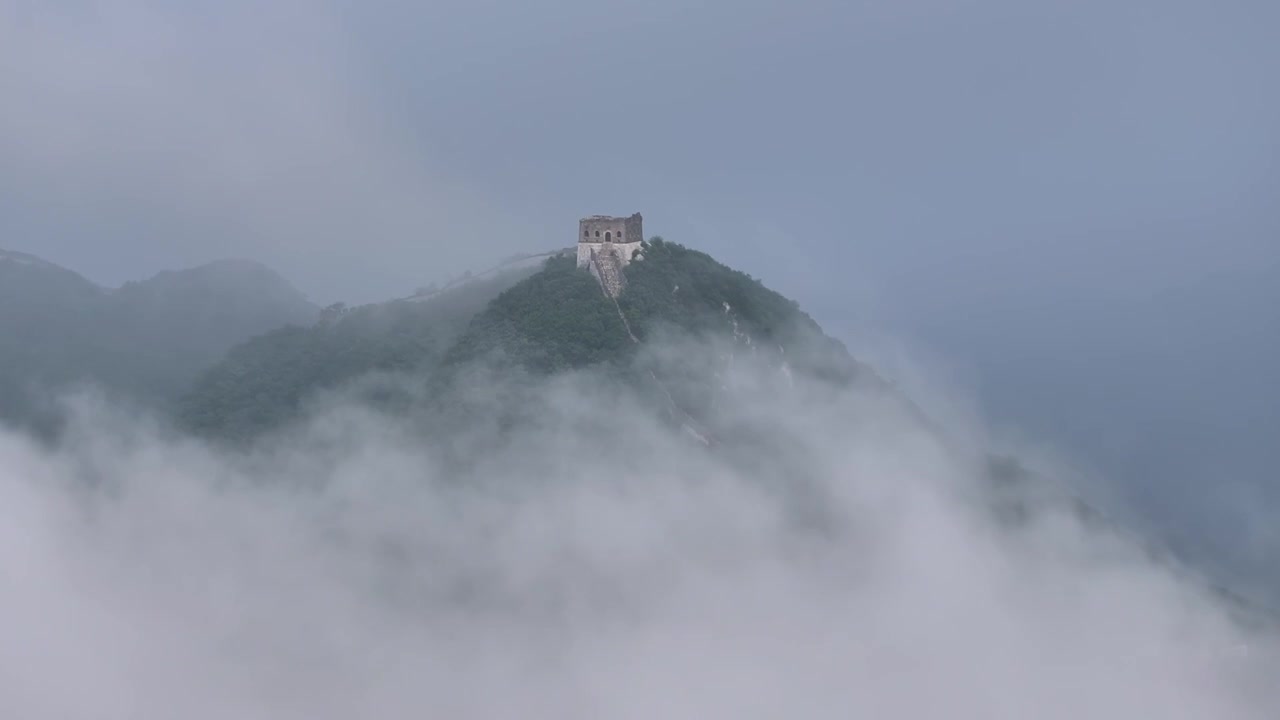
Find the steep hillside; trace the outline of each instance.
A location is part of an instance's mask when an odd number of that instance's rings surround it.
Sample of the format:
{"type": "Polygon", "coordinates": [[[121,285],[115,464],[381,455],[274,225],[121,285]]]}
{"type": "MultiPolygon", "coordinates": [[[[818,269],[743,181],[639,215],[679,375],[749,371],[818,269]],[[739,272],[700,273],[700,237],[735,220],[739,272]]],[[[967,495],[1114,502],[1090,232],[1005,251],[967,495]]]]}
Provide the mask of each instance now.
{"type": "Polygon", "coordinates": [[[109,311],[120,342],[143,349],[155,363],[148,362],[148,376],[131,385],[132,375],[118,377],[117,382],[137,393],[170,399],[189,388],[197,374],[217,361],[230,348],[258,334],[289,324],[309,324],[317,316],[317,309],[283,278],[263,265],[246,261],[221,261],[186,270],[163,272],[143,282],[128,283],[112,294],[109,311]]]}
{"type": "Polygon", "coordinates": [[[496,296],[534,270],[513,270],[447,290],[427,299],[401,300],[352,308],[336,307],[327,309],[318,323],[304,327],[284,327],[252,339],[232,349],[223,360],[203,374],[179,404],[178,411],[183,425],[199,433],[224,438],[249,438],[295,418],[307,397],[371,373],[397,372],[422,374],[431,373],[471,320],[496,296]]]}
{"type": "Polygon", "coordinates": [[[39,388],[50,383],[65,383],[82,375],[86,356],[102,337],[99,315],[107,296],[106,291],[71,271],[27,254],[0,250],[0,420],[48,426],[54,413],[41,396],[39,388]]]}
{"type": "Polygon", "coordinates": [[[101,299],[105,291],[78,274],[72,271],[28,254],[0,249],[0,304],[0,311],[9,316],[17,315],[17,309],[13,303],[24,302],[34,303],[33,309],[43,312],[55,312],[65,310],[78,310],[101,299]]]}
{"type": "Polygon", "coordinates": [[[611,301],[603,295],[595,279],[589,273],[576,269],[574,258],[566,254],[549,259],[540,271],[499,295],[478,314],[447,355],[449,365],[459,365],[478,360],[509,362],[531,371],[547,373],[601,363],[621,361],[631,349],[631,343],[611,301]]]}
{"type": "Polygon", "coordinates": [[[702,339],[721,338],[737,344],[745,351],[787,361],[792,370],[819,372],[825,377],[849,381],[866,368],[858,365],[839,342],[829,337],[798,305],[749,276],[717,262],[707,254],[656,238],[644,244],[641,257],[626,268],[627,286],[615,303],[604,295],[590,274],[575,267],[575,259],[569,254],[549,259],[543,271],[500,296],[478,317],[449,356],[454,363],[488,357],[511,362],[531,371],[546,372],[601,363],[628,363],[648,341],[676,334],[702,339]]]}
{"type": "Polygon", "coordinates": [[[215,362],[228,348],[252,336],[289,323],[310,322],[317,310],[279,275],[259,264],[229,260],[178,272],[169,272],[113,290],[99,287],[74,272],[27,254],[0,250],[0,420],[46,430],[56,424],[58,412],[52,400],[61,389],[90,384],[126,398],[147,403],[164,402],[182,392],[202,370],[215,362]]]}
{"type": "Polygon", "coordinates": [[[284,328],[241,345],[205,375],[179,405],[183,425],[205,435],[244,440],[285,424],[300,413],[309,398],[373,373],[400,373],[401,384],[388,386],[393,394],[411,385],[445,427],[465,418],[508,425],[537,412],[512,395],[483,408],[474,407],[476,386],[501,384],[505,393],[521,392],[509,379],[523,372],[542,377],[570,370],[595,370],[650,399],[656,408],[697,434],[735,359],[762,361],[780,371],[844,383],[875,377],[790,300],[701,253],[655,238],[626,270],[629,285],[616,302],[605,295],[589,272],[577,268],[571,252],[551,257],[537,270],[471,283],[423,303],[398,302],[352,309],[309,328],[284,328]],[[692,340],[718,351],[657,356],[661,349],[692,340]],[[471,378],[476,371],[493,373],[500,383],[471,378]]]}

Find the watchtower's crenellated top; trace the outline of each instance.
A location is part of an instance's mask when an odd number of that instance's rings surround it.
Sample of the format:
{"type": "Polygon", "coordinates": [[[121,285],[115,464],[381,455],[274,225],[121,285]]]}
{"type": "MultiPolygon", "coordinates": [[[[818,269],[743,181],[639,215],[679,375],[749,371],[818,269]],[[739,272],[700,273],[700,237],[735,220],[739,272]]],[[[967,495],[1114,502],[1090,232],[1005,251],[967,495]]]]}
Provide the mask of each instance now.
{"type": "Polygon", "coordinates": [[[643,239],[642,218],[641,213],[636,213],[628,217],[618,217],[599,215],[587,217],[580,220],[579,226],[579,243],[598,243],[611,242],[619,244],[637,242],[643,239]]]}

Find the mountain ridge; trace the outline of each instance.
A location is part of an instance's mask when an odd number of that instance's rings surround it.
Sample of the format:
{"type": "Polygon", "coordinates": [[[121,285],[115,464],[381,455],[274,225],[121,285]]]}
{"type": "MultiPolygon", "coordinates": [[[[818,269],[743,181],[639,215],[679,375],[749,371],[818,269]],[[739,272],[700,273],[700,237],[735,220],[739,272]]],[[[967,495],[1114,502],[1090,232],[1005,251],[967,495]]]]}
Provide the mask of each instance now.
{"type": "MultiPolygon", "coordinates": [[[[297,414],[308,395],[334,388],[367,372],[399,371],[415,373],[436,387],[449,384],[460,368],[476,364],[541,375],[597,367],[616,374],[637,371],[651,378],[656,370],[633,368],[646,344],[672,334],[724,339],[742,346],[739,351],[768,356],[778,367],[840,381],[876,377],[870,368],[856,361],[840,342],[828,336],[796,303],[765,287],[760,281],[720,263],[704,253],[656,237],[643,244],[643,257],[627,267],[627,288],[615,299],[607,296],[590,273],[576,266],[572,249],[554,253],[535,268],[505,272],[495,279],[477,280],[429,299],[391,302],[340,310],[328,320],[308,329],[282,329],[239,346],[203,376],[181,402],[179,411],[189,428],[242,438],[284,423],[297,414]],[[355,352],[351,345],[358,340],[375,347],[355,352]],[[427,327],[432,321],[442,323],[437,333],[427,327]],[[437,304],[448,298],[450,308],[437,304]]],[[[683,391],[696,396],[697,382],[690,380],[683,391]]]]}
{"type": "Polygon", "coordinates": [[[263,264],[243,260],[217,261],[181,270],[163,272],[110,289],[96,284],[76,272],[29,253],[0,249],[0,420],[46,433],[55,431],[62,413],[53,397],[87,385],[148,405],[165,402],[184,391],[199,370],[216,362],[229,348],[254,335],[291,322],[309,323],[318,309],[280,275],[263,264]]]}

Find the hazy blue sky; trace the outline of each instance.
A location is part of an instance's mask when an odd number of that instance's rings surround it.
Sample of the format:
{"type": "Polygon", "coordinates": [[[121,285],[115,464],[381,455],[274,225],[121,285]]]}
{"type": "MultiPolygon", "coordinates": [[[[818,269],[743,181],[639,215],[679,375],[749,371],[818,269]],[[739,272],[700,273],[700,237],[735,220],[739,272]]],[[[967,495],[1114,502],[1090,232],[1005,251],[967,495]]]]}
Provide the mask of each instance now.
{"type": "MultiPolygon", "coordinates": [[[[1263,564],[1279,547],[1272,510],[1280,500],[1280,131],[1280,2],[1232,0],[765,2],[758,0],[335,2],[51,2],[0,0],[0,246],[32,252],[110,284],[225,256],[250,256],[278,268],[318,302],[379,300],[515,252],[570,244],[581,214],[645,212],[646,230],[707,251],[801,301],[824,325],[848,338],[891,337],[977,395],[996,425],[1057,444],[1079,461],[1123,481],[1124,495],[1190,531],[1208,528],[1242,560],[1263,564]]],[[[865,354],[887,354],[879,340],[865,354]]]]}

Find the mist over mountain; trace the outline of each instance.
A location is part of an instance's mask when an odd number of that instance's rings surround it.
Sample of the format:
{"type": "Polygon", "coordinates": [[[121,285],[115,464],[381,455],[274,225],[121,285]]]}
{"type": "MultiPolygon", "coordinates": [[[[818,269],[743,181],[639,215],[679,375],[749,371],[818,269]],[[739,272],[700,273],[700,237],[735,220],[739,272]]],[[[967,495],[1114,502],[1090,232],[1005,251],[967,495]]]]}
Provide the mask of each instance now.
{"type": "MultiPolygon", "coordinates": [[[[735,718],[753,716],[843,717],[863,710],[920,719],[960,708],[985,717],[1263,719],[1275,708],[1280,651],[1275,618],[1072,497],[1050,468],[992,456],[981,429],[931,418],[782,294],[694,249],[652,237],[625,269],[625,287],[614,296],[567,251],[411,298],[352,308],[339,305],[239,343],[192,382],[180,401],[139,414],[108,396],[71,394],[63,432],[48,442],[0,429],[0,561],[0,620],[11,641],[0,647],[0,710],[31,718],[161,718],[180,705],[192,717],[333,718],[368,715],[735,718]]],[[[315,312],[259,265],[215,264],[108,291],[28,256],[14,256],[50,281],[5,284],[11,293],[60,288],[40,305],[40,327],[94,311],[133,322],[101,330],[178,356],[182,346],[165,335],[255,315],[257,304],[315,312]]]]}
{"type": "Polygon", "coordinates": [[[743,0],[353,2],[349,0],[0,2],[0,247],[0,333],[0,718],[44,720],[648,719],[1275,720],[1280,702],[1280,355],[1280,92],[1280,3],[1264,0],[878,2],[743,0]]]}
{"type": "Polygon", "coordinates": [[[349,308],[340,303],[325,309],[315,324],[278,328],[231,348],[224,358],[203,372],[183,394],[174,409],[186,427],[202,435],[246,440],[302,417],[307,400],[374,374],[407,373],[423,376],[433,373],[476,314],[480,313],[491,300],[534,270],[509,269],[490,277],[473,280],[429,295],[349,308]]]}
{"type": "MultiPolygon", "coordinates": [[[[239,345],[201,377],[175,408],[184,427],[211,440],[253,441],[301,422],[334,403],[358,403],[410,422],[440,457],[467,467],[488,451],[469,442],[476,436],[495,447],[545,420],[537,393],[525,392],[521,377],[534,387],[543,378],[574,372],[598,378],[597,394],[605,404],[636,404],[729,456],[770,448],[753,462],[785,474],[787,451],[768,427],[724,413],[742,402],[731,381],[738,363],[770,368],[793,384],[798,380],[829,385],[833,391],[878,395],[946,442],[949,431],[922,413],[907,395],[850,354],[793,301],[701,252],[655,236],[626,271],[626,287],[616,300],[603,293],[599,282],[575,264],[571,251],[559,253],[538,264],[470,281],[428,296],[354,308],[334,306],[314,326],[282,328],[239,345]],[[476,401],[473,386],[503,388],[476,401]]],[[[1025,514],[1029,497],[1077,512],[1102,532],[1126,530],[1083,501],[1061,478],[1038,476],[1019,458],[990,455],[981,479],[992,491],[990,502],[1008,517],[1025,514]]],[[[1165,539],[1145,529],[1127,528],[1132,539],[1172,570],[1199,575],[1232,609],[1250,617],[1269,612],[1232,589],[1255,586],[1203,556],[1171,551],[1165,539]]]]}
{"type": "Polygon", "coordinates": [[[590,368],[609,373],[615,382],[650,384],[659,395],[670,396],[668,414],[701,415],[715,402],[714,396],[735,353],[770,358],[778,368],[848,384],[858,377],[876,378],[791,301],[748,276],[684,246],[657,238],[643,244],[642,257],[628,268],[626,289],[616,300],[604,294],[596,280],[577,266],[569,251],[547,259],[539,269],[498,273],[422,299],[401,300],[351,309],[337,308],[313,327],[280,329],[234,348],[224,360],[206,373],[179,405],[186,427],[212,436],[245,439],[301,416],[305,401],[346,382],[370,381],[370,373],[405,375],[440,403],[476,364],[498,374],[529,373],[539,376],[590,368]],[[669,377],[660,377],[641,360],[651,345],[674,337],[729,341],[738,350],[715,362],[667,363],[669,377]]]}
{"type": "Polygon", "coordinates": [[[51,400],[61,391],[87,385],[116,395],[122,400],[151,405],[168,402],[187,389],[197,374],[218,360],[231,347],[255,335],[288,323],[311,323],[317,309],[275,271],[250,261],[220,261],[185,270],[164,272],[146,280],[127,283],[119,288],[101,288],[74,272],[28,254],[0,250],[0,420],[47,429],[56,423],[61,413],[51,400]]]}

